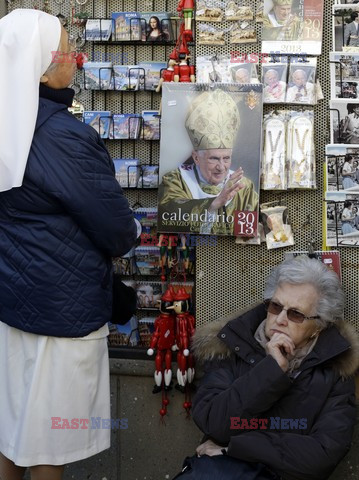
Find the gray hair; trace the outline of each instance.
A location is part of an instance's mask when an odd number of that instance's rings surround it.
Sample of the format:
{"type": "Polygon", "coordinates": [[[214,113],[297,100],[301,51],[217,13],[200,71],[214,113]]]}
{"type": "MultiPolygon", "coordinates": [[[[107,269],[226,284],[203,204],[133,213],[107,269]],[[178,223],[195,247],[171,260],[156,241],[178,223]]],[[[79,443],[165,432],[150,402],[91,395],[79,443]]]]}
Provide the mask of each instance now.
{"type": "MultiPolygon", "coordinates": [[[[47,75],[54,71],[58,66],[59,64],[59,62],[55,62],[53,60],[47,69],[44,73],[43,75],[47,75]]],[[[58,46],[56,52],[51,52],[53,53],[51,54],[56,53],[61,51],[61,39],[58,46]]]]}
{"type": "Polygon", "coordinates": [[[269,299],[273,297],[277,287],[284,283],[288,283],[293,285],[306,284],[312,284],[319,294],[319,299],[316,313],[320,318],[315,320],[320,328],[326,328],[332,323],[336,323],[343,319],[344,305],[345,297],[337,274],[329,269],[319,260],[303,255],[285,261],[273,270],[268,277],[266,287],[264,291],[264,299],[269,299]]]}

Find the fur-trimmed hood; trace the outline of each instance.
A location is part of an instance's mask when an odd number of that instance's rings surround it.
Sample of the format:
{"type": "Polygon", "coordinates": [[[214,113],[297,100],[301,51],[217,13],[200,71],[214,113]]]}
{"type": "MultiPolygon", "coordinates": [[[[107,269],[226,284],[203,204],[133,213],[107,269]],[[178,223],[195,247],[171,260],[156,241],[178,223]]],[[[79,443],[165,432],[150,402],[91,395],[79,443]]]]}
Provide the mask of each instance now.
{"type": "MultiPolygon", "coordinates": [[[[234,313],[219,320],[197,328],[192,340],[192,350],[197,360],[201,362],[224,359],[236,353],[228,344],[228,339],[229,333],[234,338],[239,339],[239,334],[232,329],[246,316],[251,320],[251,312],[260,309],[261,305],[259,304],[234,313]],[[226,339],[221,340],[221,336],[226,339]],[[227,333],[221,333],[222,331],[227,333]]],[[[333,350],[333,355],[325,360],[330,360],[334,369],[338,372],[341,377],[346,378],[353,376],[359,368],[359,338],[353,326],[343,321],[331,328],[325,330],[319,335],[329,336],[330,329],[331,347],[333,350]],[[336,338],[341,339],[341,350],[339,354],[335,350],[332,338],[336,338]]],[[[247,327],[247,333],[251,330],[247,327]]]]}

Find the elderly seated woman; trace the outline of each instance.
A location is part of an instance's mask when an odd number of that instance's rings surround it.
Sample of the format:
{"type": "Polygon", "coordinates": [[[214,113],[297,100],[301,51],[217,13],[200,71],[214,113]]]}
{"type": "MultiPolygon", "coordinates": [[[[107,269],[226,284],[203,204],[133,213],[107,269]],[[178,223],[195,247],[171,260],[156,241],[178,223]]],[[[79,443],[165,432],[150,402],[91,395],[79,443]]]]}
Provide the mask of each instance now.
{"type": "Polygon", "coordinates": [[[227,455],[238,460],[238,468],[249,461],[261,475],[237,477],[242,478],[310,479],[315,480],[326,479],[350,448],[356,414],[354,374],[359,364],[359,349],[355,331],[343,321],[344,296],[338,277],[318,260],[303,256],[283,262],[270,274],[264,293],[264,302],[225,324],[218,334],[219,322],[210,324],[197,331],[194,341],[194,351],[198,358],[207,361],[204,378],[194,399],[193,419],[208,439],[197,448],[197,456],[227,455]]]}

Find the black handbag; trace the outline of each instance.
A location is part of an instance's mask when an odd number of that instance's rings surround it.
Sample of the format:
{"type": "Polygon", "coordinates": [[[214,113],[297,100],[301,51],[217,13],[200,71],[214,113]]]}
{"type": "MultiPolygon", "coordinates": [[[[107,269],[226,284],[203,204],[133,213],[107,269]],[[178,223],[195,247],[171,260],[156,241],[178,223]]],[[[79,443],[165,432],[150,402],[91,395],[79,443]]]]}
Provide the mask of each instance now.
{"type": "Polygon", "coordinates": [[[261,480],[279,480],[279,476],[270,470],[265,465],[258,463],[251,463],[239,460],[233,457],[226,455],[209,456],[205,455],[200,457],[196,456],[188,457],[184,460],[182,472],[177,475],[173,480],[261,480]]]}
{"type": "Polygon", "coordinates": [[[121,281],[121,277],[118,275],[113,275],[113,293],[112,314],[111,323],[123,325],[129,321],[134,314],[136,310],[137,306],[137,295],[136,291],[132,288],[126,285],[121,281]]]}

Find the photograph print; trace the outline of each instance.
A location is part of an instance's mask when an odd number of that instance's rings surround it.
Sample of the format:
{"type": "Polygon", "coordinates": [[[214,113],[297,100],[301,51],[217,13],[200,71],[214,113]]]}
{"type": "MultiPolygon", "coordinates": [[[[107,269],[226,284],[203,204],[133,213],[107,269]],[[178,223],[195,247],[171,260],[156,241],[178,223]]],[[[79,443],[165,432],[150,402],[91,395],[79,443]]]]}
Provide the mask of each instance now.
{"type": "Polygon", "coordinates": [[[359,247],[359,195],[339,192],[332,192],[327,194],[326,231],[326,246],[348,246],[359,247]]]}
{"type": "Polygon", "coordinates": [[[359,100],[351,100],[339,99],[330,101],[331,143],[337,144],[338,143],[354,145],[359,145],[359,100]]]}
{"type": "Polygon", "coordinates": [[[359,147],[354,147],[347,145],[326,145],[326,192],[333,192],[337,191],[345,193],[354,192],[359,192],[359,147]]]}

